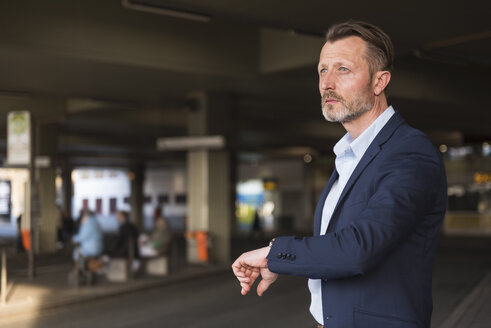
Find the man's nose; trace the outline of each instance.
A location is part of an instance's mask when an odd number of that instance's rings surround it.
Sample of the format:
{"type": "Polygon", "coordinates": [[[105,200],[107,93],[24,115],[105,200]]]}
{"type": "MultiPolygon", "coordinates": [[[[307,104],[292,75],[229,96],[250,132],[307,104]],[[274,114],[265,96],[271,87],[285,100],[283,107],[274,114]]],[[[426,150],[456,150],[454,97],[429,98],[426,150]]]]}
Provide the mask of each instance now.
{"type": "Polygon", "coordinates": [[[334,77],[331,75],[333,74],[325,73],[324,75],[320,76],[319,86],[321,90],[335,89],[335,84],[334,77]]]}

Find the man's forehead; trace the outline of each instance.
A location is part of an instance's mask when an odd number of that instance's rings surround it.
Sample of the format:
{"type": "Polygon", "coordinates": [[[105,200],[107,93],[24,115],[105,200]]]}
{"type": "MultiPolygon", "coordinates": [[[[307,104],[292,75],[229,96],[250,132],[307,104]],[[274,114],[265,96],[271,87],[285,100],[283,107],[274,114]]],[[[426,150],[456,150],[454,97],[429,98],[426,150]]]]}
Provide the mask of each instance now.
{"type": "Polygon", "coordinates": [[[363,56],[366,45],[365,41],[359,37],[355,36],[349,36],[349,37],[334,41],[333,42],[329,41],[325,43],[321,51],[320,57],[320,61],[324,60],[337,59],[343,59],[352,61],[357,60],[363,59],[363,56]]]}

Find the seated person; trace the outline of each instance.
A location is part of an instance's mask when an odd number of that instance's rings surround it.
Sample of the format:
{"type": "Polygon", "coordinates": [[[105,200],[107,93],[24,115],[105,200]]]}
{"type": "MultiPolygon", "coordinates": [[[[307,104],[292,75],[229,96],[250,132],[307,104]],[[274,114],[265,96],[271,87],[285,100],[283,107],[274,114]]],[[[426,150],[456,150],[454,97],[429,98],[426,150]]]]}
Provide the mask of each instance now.
{"type": "Polygon", "coordinates": [[[112,250],[109,254],[111,257],[122,258],[128,258],[129,256],[130,244],[133,248],[133,255],[134,259],[139,259],[138,234],[139,236],[138,228],[134,224],[130,222],[129,217],[129,213],[125,211],[118,211],[116,214],[116,218],[119,224],[119,228],[118,233],[115,244],[112,250]]]}
{"type": "Polygon", "coordinates": [[[142,238],[140,240],[140,247],[141,255],[147,257],[152,257],[161,255],[165,255],[168,253],[172,236],[172,234],[169,228],[167,220],[163,216],[159,216],[155,221],[155,228],[153,232],[148,236],[142,235],[142,238]]]}
{"type": "Polygon", "coordinates": [[[91,281],[85,279],[91,279],[92,273],[96,270],[101,269],[97,265],[97,269],[91,268],[90,262],[85,261],[89,258],[95,258],[101,256],[103,249],[103,234],[99,224],[93,213],[85,209],[81,216],[79,230],[77,234],[73,236],[72,240],[77,247],[73,250],[73,258],[76,264],[78,263],[78,272],[77,271],[77,265],[69,274],[68,279],[70,283],[74,283],[78,273],[78,275],[78,283],[82,283],[86,281],[91,281]]]}
{"type": "Polygon", "coordinates": [[[100,256],[103,250],[103,234],[99,224],[92,212],[85,210],[81,218],[81,222],[79,230],[77,234],[73,236],[73,242],[78,245],[78,252],[76,248],[74,251],[73,257],[75,261],[79,260],[77,255],[80,254],[83,258],[100,256]]]}
{"type": "Polygon", "coordinates": [[[119,226],[119,228],[115,243],[113,245],[104,260],[106,262],[111,262],[111,258],[115,258],[129,260],[131,249],[132,251],[133,260],[131,266],[131,272],[136,273],[139,269],[141,264],[139,260],[140,257],[138,243],[138,238],[139,234],[138,229],[129,219],[129,213],[125,211],[117,211],[116,216],[119,226]]]}

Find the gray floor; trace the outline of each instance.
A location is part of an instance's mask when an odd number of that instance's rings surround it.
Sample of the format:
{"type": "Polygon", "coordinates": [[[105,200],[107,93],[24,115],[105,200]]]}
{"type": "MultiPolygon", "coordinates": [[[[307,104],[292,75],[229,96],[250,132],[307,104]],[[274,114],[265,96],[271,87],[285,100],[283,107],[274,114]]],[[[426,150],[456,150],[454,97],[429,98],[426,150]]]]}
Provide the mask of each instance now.
{"type": "Polygon", "coordinates": [[[0,327],[30,328],[53,327],[207,327],[309,327],[315,325],[308,312],[309,295],[303,278],[283,277],[261,298],[256,295],[241,296],[239,286],[231,272],[189,282],[177,284],[100,300],[88,303],[69,306],[48,311],[33,318],[20,317],[6,323],[0,327]]]}
{"type": "MultiPolygon", "coordinates": [[[[434,309],[432,319],[432,327],[438,328],[466,296],[491,269],[491,253],[488,248],[464,248],[466,245],[454,245],[454,247],[446,248],[440,248],[437,252],[433,277],[433,291],[434,309]]],[[[461,326],[476,328],[481,326],[471,326],[461,326]]]]}
{"type": "MultiPolygon", "coordinates": [[[[314,327],[315,323],[308,312],[309,296],[305,278],[281,277],[261,299],[255,295],[241,296],[239,286],[231,271],[213,276],[137,292],[54,309],[32,316],[15,317],[6,322],[0,319],[0,327],[32,328],[75,327],[177,327],[181,328],[192,327],[249,327],[314,327]]],[[[433,290],[434,294],[434,308],[432,326],[438,328],[468,293],[491,268],[491,253],[486,249],[467,249],[458,246],[438,249],[435,266],[433,290]]]]}

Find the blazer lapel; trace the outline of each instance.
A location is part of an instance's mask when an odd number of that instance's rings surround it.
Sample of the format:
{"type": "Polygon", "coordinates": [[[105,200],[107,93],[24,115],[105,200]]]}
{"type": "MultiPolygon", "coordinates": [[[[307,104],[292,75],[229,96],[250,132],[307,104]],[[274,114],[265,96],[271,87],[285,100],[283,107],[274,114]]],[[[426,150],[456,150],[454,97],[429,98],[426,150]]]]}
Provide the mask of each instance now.
{"type": "Polygon", "coordinates": [[[337,213],[339,206],[360,175],[381,150],[381,146],[390,139],[390,138],[399,126],[404,123],[403,118],[396,112],[380,131],[367,149],[360,161],[351,175],[338,200],[331,219],[328,226],[327,231],[332,231],[336,225],[338,216],[337,213]]]}
{"type": "Polygon", "coordinates": [[[329,192],[332,187],[332,186],[339,176],[335,168],[325,188],[324,189],[316,206],[314,218],[314,236],[318,236],[320,235],[320,231],[322,219],[322,214],[325,201],[329,192]]]}

